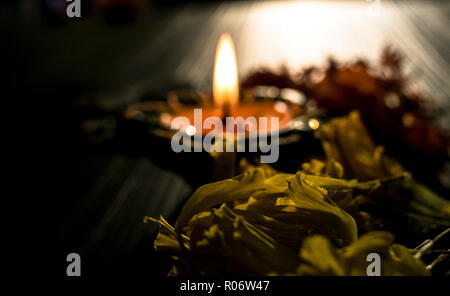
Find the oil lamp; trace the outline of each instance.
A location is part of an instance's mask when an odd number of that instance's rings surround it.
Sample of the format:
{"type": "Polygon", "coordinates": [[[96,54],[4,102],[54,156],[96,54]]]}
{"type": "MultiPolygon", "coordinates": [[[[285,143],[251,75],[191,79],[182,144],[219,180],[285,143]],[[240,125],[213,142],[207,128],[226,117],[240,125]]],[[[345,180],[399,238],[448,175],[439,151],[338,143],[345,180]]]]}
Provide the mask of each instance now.
{"type": "MultiPolygon", "coordinates": [[[[306,111],[305,106],[306,99],[299,91],[292,89],[278,89],[274,87],[261,86],[250,89],[239,90],[238,71],[235,48],[230,35],[224,34],[220,37],[216,50],[214,65],[212,96],[193,92],[174,91],[169,93],[165,101],[153,101],[143,102],[130,106],[125,112],[125,119],[140,122],[147,126],[146,130],[154,136],[173,140],[174,135],[183,133],[183,144],[188,144],[190,151],[201,152],[196,145],[202,145],[202,140],[212,132],[222,134],[224,140],[215,145],[232,145],[236,147],[237,142],[234,133],[230,136],[227,122],[229,118],[241,118],[245,120],[244,133],[245,141],[263,136],[271,135],[275,132],[280,135],[279,145],[298,142],[301,137],[297,132],[306,132],[308,138],[312,138],[312,131],[319,127],[320,121],[306,111]],[[220,126],[219,130],[216,125],[204,124],[203,118],[217,118],[220,126]],[[189,124],[174,124],[180,118],[189,124]],[[273,125],[272,120],[276,118],[277,125],[273,125]],[[186,136],[190,138],[189,143],[185,143],[186,136]],[[255,118],[255,121],[247,121],[248,118],[255,118]],[[262,117],[266,121],[259,121],[262,117]]],[[[214,179],[221,179],[232,176],[236,162],[236,148],[231,153],[224,150],[209,153],[213,160],[214,179]]]]}
{"type": "MultiPolygon", "coordinates": [[[[238,73],[235,49],[232,39],[229,34],[223,34],[220,38],[217,46],[215,58],[213,81],[213,97],[211,101],[196,107],[202,109],[202,118],[213,117],[217,117],[222,119],[224,131],[226,128],[225,119],[228,117],[234,118],[241,117],[245,119],[249,117],[259,118],[263,117],[267,118],[268,126],[258,126],[247,125],[245,129],[249,132],[253,130],[258,130],[258,132],[270,132],[270,118],[275,117],[279,119],[279,128],[282,129],[287,127],[295,115],[292,109],[288,107],[286,103],[280,102],[275,102],[271,100],[259,101],[250,100],[244,101],[239,100],[239,90],[238,73]]],[[[173,113],[163,115],[162,125],[163,124],[169,127],[174,118],[179,117],[187,118],[192,123],[199,121],[195,116],[195,109],[190,106],[182,105],[176,107],[173,113]]],[[[203,135],[211,130],[211,128],[200,127],[198,125],[184,127],[186,132],[191,135],[199,133],[203,135]]]]}

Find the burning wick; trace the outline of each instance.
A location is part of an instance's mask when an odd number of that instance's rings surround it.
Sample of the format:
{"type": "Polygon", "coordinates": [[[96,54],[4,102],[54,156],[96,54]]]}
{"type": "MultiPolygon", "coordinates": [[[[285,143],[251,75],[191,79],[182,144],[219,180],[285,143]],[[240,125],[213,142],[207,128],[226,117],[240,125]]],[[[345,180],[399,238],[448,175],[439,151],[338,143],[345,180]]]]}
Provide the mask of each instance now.
{"type": "Polygon", "coordinates": [[[214,68],[213,87],[213,97],[216,104],[220,106],[222,113],[221,118],[224,124],[227,116],[230,117],[233,106],[237,105],[239,98],[239,94],[238,77],[236,57],[235,48],[232,40],[229,34],[222,34],[217,45],[214,68]]]}
{"type": "Polygon", "coordinates": [[[226,127],[226,118],[230,116],[230,104],[227,102],[225,102],[222,106],[222,115],[221,119],[224,127],[225,125],[226,127]]]}

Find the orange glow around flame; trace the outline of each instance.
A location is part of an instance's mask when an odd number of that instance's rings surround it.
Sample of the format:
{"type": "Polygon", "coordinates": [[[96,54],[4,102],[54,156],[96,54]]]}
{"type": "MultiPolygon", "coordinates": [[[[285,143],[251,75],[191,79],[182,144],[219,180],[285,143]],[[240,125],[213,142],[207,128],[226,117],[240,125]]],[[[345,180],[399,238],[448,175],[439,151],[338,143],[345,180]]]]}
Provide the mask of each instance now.
{"type": "Polygon", "coordinates": [[[235,48],[232,40],[230,34],[222,34],[218,43],[216,50],[213,81],[213,95],[215,103],[222,108],[226,105],[233,106],[237,105],[239,97],[239,90],[237,66],[235,48]]]}

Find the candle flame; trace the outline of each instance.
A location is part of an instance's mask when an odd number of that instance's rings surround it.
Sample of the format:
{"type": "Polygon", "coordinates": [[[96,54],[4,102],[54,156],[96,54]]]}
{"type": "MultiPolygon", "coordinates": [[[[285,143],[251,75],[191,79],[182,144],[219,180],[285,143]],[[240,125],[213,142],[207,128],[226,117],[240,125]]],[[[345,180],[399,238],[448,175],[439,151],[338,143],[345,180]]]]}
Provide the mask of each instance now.
{"type": "Polygon", "coordinates": [[[238,103],[239,95],[238,75],[237,68],[235,48],[232,40],[230,34],[222,34],[217,45],[215,59],[213,83],[213,95],[215,103],[223,108],[224,105],[229,104],[229,106],[233,106],[238,103]]]}

